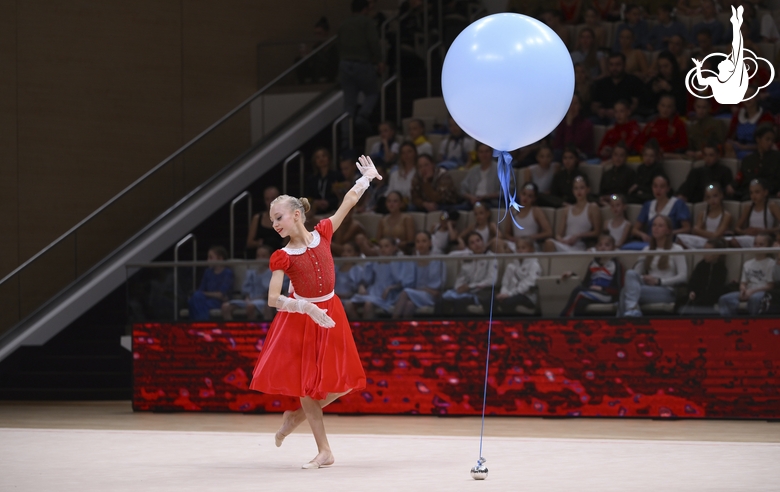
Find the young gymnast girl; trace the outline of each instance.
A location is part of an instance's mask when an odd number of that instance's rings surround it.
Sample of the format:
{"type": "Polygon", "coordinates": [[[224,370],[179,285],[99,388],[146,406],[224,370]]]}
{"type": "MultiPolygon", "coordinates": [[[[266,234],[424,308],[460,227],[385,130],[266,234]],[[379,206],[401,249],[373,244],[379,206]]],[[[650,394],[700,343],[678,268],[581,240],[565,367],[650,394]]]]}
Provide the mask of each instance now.
{"type": "Polygon", "coordinates": [[[361,156],[357,165],[362,175],[345,197],[334,215],[319,222],[314,231],[308,232],[304,226],[309,205],[308,200],[281,195],[271,203],[270,216],[273,227],[282,238],[290,237],[287,246],[275,252],[269,261],[272,274],[269,288],[268,305],[277,307],[278,312],[272,323],[253,374],[251,389],[265,393],[299,397],[302,405],[298,410],[285,412],[282,425],[275,437],[276,447],[304,420],[308,420],[318,448],[318,454],[301,468],[314,469],[332,465],[335,460],[328,442],[323,422],[322,408],[349,392],[365,387],[366,379],[342,303],[334,294],[335,270],[330,248],[331,237],[374,178],[382,179],[369,157],[361,156]],[[293,292],[291,299],[281,294],[284,274],[290,278],[293,292]]]}

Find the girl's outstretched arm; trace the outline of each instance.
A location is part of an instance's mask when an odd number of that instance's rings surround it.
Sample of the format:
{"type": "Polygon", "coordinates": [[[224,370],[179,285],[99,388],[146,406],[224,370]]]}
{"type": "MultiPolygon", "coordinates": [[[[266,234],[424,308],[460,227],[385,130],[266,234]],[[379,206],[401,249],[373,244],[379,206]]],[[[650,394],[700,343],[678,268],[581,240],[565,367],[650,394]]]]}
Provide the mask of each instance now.
{"type": "Polygon", "coordinates": [[[360,156],[356,165],[362,176],[347,193],[338,209],[330,219],[332,224],[333,232],[337,230],[350,210],[357,204],[360,198],[369,186],[371,179],[376,178],[380,180],[382,179],[370,158],[366,156],[360,156]]]}

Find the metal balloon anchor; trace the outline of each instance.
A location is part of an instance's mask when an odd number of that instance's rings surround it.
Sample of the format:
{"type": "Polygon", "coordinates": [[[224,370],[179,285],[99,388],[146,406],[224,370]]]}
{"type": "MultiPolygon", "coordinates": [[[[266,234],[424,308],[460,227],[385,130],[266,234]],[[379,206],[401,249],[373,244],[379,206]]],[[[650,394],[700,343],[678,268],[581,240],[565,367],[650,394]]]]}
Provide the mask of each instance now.
{"type": "Polygon", "coordinates": [[[477,460],[477,464],[471,469],[470,473],[472,478],[476,480],[485,480],[488,475],[488,468],[484,464],[487,460],[483,457],[481,457],[477,460]]]}

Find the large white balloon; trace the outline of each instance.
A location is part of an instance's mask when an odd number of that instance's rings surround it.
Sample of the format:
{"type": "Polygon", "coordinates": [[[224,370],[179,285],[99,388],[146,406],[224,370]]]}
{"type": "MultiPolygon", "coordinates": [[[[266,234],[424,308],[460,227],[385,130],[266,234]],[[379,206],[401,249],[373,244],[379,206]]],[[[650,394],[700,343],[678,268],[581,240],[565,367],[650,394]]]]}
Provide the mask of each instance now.
{"type": "Polygon", "coordinates": [[[565,115],[570,105],[574,89],[574,72],[571,57],[565,45],[555,32],[538,20],[520,14],[502,13],[485,17],[471,24],[455,39],[445,58],[442,75],[443,96],[450,114],[466,133],[498,150],[510,151],[540,140],[556,128],[565,115]]]}

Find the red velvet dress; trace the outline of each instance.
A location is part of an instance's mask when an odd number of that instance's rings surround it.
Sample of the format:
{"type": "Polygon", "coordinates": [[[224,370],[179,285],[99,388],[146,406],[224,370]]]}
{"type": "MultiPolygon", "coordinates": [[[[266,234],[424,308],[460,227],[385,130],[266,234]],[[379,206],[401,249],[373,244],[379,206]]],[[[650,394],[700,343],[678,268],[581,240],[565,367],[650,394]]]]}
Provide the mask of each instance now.
{"type": "MultiPolygon", "coordinates": [[[[336,322],[334,328],[324,328],[316,324],[307,314],[283,312],[277,312],[270,328],[254,371],[250,388],[265,393],[299,397],[308,396],[318,400],[324,399],[330,393],[338,393],[365,388],[366,379],[346,314],[339,298],[334,294],[330,299],[314,303],[323,310],[336,322]]],[[[277,250],[270,258],[271,271],[283,270],[290,279],[296,297],[309,299],[323,297],[333,292],[335,283],[335,270],[330,248],[333,229],[330,219],[324,219],[315,227],[314,238],[307,248],[277,250]]]]}

